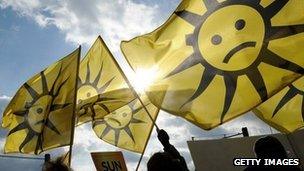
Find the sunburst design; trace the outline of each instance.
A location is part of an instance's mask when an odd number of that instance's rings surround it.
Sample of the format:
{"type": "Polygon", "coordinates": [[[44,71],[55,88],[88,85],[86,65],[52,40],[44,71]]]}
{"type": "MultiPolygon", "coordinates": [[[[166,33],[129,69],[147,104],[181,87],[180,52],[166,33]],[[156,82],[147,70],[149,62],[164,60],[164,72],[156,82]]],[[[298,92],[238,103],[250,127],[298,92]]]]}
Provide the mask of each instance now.
{"type": "Polygon", "coordinates": [[[59,94],[60,91],[64,84],[67,82],[68,78],[62,82],[58,83],[59,77],[61,73],[61,66],[59,72],[51,88],[52,89],[48,89],[48,84],[45,76],[44,71],[40,72],[42,92],[40,93],[38,92],[28,84],[26,82],[23,86],[28,92],[32,99],[31,101],[26,102],[26,105],[24,106],[24,110],[14,112],[13,114],[20,117],[24,117],[24,121],[15,127],[10,131],[8,135],[10,135],[14,133],[24,129],[29,130],[25,138],[19,147],[19,151],[22,152],[23,147],[28,143],[35,137],[38,137],[35,150],[35,154],[39,154],[39,150],[43,151],[43,131],[45,126],[49,128],[56,133],[60,135],[59,131],[49,119],[49,114],[56,110],[62,109],[71,104],[70,103],[62,104],[55,104],[54,101],[59,94]],[[58,88],[54,87],[59,83],[58,88]]]}
{"type": "Polygon", "coordinates": [[[302,97],[302,101],[301,112],[303,120],[304,122],[304,91],[299,88],[298,89],[296,85],[291,84],[290,86],[289,84],[289,89],[280,101],[276,107],[273,113],[272,118],[276,116],[275,115],[279,112],[281,108],[291,100],[297,95],[303,96],[302,97]]]}
{"type": "Polygon", "coordinates": [[[276,67],[298,73],[303,74],[304,70],[301,66],[286,60],[268,49],[269,41],[281,38],[286,37],[300,33],[304,31],[304,25],[282,26],[271,26],[271,19],[287,4],[288,0],[276,0],[266,7],[260,6],[260,0],[228,0],[220,3],[216,0],[204,0],[203,2],[208,11],[202,15],[199,15],[185,10],[175,13],[181,18],[190,24],[195,27],[193,34],[186,35],[186,44],[193,47],[194,53],[189,56],[185,60],[166,76],[166,78],[172,76],[198,64],[202,65],[205,69],[202,74],[200,82],[197,89],[193,94],[181,107],[192,101],[198,97],[205,91],[217,74],[223,77],[226,89],[224,104],[221,116],[221,122],[228,111],[231,105],[237,86],[238,77],[243,75],[247,76],[259,95],[261,100],[264,101],[268,98],[268,93],[262,75],[259,70],[258,67],[262,62],[276,67]],[[227,36],[227,31],[233,31],[231,34],[227,36]],[[222,16],[230,16],[224,18],[222,16]],[[218,23],[222,23],[221,27],[218,23]]]}
{"type": "Polygon", "coordinates": [[[114,132],[114,145],[117,146],[119,141],[120,133],[124,130],[132,140],[134,142],[135,142],[134,137],[130,128],[131,123],[132,124],[137,124],[144,123],[146,122],[135,118],[134,117],[137,113],[143,109],[143,105],[137,108],[135,108],[136,100],[134,100],[126,106],[118,109],[115,111],[105,116],[104,119],[96,120],[95,120],[93,124],[93,128],[100,125],[105,125],[105,127],[102,132],[99,138],[103,139],[112,129],[114,132]]]}
{"type": "Polygon", "coordinates": [[[103,69],[103,62],[101,65],[100,69],[98,73],[92,82],[90,82],[91,74],[91,70],[88,61],[87,66],[87,70],[84,82],[83,83],[81,79],[78,75],[78,95],[80,94],[84,94],[84,96],[82,97],[78,97],[78,99],[77,104],[82,107],[80,107],[79,114],[79,118],[80,117],[87,114],[89,109],[93,114],[92,118],[93,117],[97,114],[95,114],[94,105],[98,105],[99,106],[105,111],[110,114],[110,111],[108,107],[101,102],[112,100],[115,100],[116,98],[103,97],[102,93],[109,87],[111,83],[115,78],[115,76],[114,76],[103,85],[100,87],[98,87],[98,84],[101,78],[102,73],[103,69]],[[91,99],[89,98],[94,98],[93,100],[89,100],[89,102],[85,103],[84,99],[91,99]]]}

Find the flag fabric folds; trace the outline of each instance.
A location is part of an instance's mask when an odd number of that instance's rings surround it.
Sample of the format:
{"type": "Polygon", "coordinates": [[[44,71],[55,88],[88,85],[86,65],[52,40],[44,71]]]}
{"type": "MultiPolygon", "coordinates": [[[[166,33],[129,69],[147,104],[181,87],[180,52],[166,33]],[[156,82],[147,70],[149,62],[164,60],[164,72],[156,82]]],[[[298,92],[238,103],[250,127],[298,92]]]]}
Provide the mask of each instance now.
{"type": "Polygon", "coordinates": [[[297,80],[266,101],[252,111],[261,119],[267,123],[280,131],[285,133],[289,133],[301,128],[304,126],[304,77],[302,77],[297,80]]]}
{"type": "Polygon", "coordinates": [[[80,66],[78,80],[77,105],[78,125],[92,120],[93,117],[99,118],[103,118],[107,114],[127,104],[135,98],[134,94],[127,83],[126,79],[108,48],[100,36],[99,36],[88,52],[83,60],[81,61],[80,66]]]}
{"type": "Polygon", "coordinates": [[[276,93],[289,83],[301,76],[304,72],[303,48],[304,38],[304,8],[302,0],[289,1],[285,0],[266,1],[254,0],[227,0],[223,1],[211,0],[184,0],[166,22],[156,30],[152,32],[121,43],[121,48],[125,57],[134,71],[154,68],[157,81],[147,90],[148,97],[154,105],[168,112],[182,117],[204,129],[211,129],[250,110],[276,93]],[[159,97],[164,97],[164,101],[159,101],[159,97]]]}
{"type": "Polygon", "coordinates": [[[76,98],[76,91],[77,69],[79,64],[80,48],[79,48],[62,59],[46,68],[45,70],[34,76],[25,83],[23,85],[17,92],[6,108],[3,114],[2,127],[9,129],[4,149],[5,153],[19,152],[22,153],[33,153],[38,154],[46,150],[70,144],[71,130],[74,126],[72,123],[74,110],[74,106],[76,98]]]}
{"type": "Polygon", "coordinates": [[[148,101],[147,97],[142,96],[143,99],[144,107],[139,100],[139,97],[131,86],[115,59],[110,52],[101,37],[99,36],[81,63],[80,66],[78,81],[77,103],[78,115],[78,125],[92,120],[92,127],[98,137],[108,143],[128,150],[140,153],[144,151],[147,142],[150,136],[151,131],[153,127],[153,123],[157,116],[159,109],[154,106],[148,101]]]}
{"type": "Polygon", "coordinates": [[[134,152],[143,153],[149,139],[153,126],[153,122],[155,121],[159,111],[160,110],[148,101],[147,97],[141,96],[144,106],[140,102],[137,98],[132,101],[126,105],[112,112],[101,119],[94,119],[92,126],[97,136],[101,139],[107,142],[120,148],[126,149],[134,152]],[[149,113],[149,115],[144,108],[145,107],[149,113]]]}

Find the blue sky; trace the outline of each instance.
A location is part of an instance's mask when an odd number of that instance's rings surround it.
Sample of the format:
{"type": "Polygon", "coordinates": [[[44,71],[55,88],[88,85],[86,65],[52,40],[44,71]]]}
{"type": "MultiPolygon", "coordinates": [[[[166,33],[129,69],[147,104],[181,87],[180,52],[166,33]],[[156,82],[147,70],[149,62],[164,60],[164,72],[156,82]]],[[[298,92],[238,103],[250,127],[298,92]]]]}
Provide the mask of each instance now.
{"type": "MultiPolygon", "coordinates": [[[[126,40],[138,35],[146,33],[153,30],[158,26],[163,23],[177,6],[180,0],[157,0],[153,1],[131,0],[121,0],[117,1],[105,0],[100,1],[96,0],[85,1],[77,0],[70,1],[66,0],[59,1],[19,0],[0,0],[0,59],[1,63],[0,72],[0,113],[16,91],[25,81],[33,75],[72,51],[81,44],[83,48],[82,51],[84,54],[100,33],[124,70],[129,72],[130,68],[126,64],[119,49],[119,44],[121,40],[126,40]]],[[[185,157],[189,165],[193,170],[193,166],[186,142],[192,137],[205,138],[220,137],[224,134],[232,134],[240,131],[242,126],[247,126],[251,135],[265,134],[270,132],[267,126],[250,113],[211,131],[204,131],[180,118],[161,112],[156,123],[162,128],[166,129],[170,135],[173,143],[181,152],[185,157]]],[[[96,137],[89,124],[76,128],[73,161],[73,166],[74,170],[95,170],[90,157],[89,152],[95,151],[120,150],[105,143],[96,137]]],[[[155,152],[161,151],[163,147],[158,143],[154,130],[151,139],[148,145],[142,165],[141,170],[145,170],[145,164],[150,156],[155,152]]],[[[124,151],[124,157],[125,155],[130,171],[135,167],[139,158],[138,154],[124,151]]],[[[2,150],[6,133],[4,129],[0,129],[0,153],[2,150]]],[[[57,155],[67,150],[65,149],[59,149],[50,153],[57,155]]]]}
{"type": "Polygon", "coordinates": [[[18,87],[31,76],[57,60],[78,46],[66,42],[62,33],[57,28],[53,26],[42,28],[38,26],[34,21],[20,16],[10,8],[0,9],[0,45],[1,51],[0,55],[1,63],[4,64],[0,69],[0,95],[5,95],[12,96],[18,87]]]}

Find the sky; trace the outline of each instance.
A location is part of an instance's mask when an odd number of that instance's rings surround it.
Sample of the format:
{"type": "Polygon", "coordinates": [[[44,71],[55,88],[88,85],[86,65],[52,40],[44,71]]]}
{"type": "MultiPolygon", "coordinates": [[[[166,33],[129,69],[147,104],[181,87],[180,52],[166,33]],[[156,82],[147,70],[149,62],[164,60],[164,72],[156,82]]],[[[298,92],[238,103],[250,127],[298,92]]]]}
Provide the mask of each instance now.
{"type": "MultiPolygon", "coordinates": [[[[86,1],[80,0],[62,0],[58,1],[54,0],[0,0],[0,59],[1,63],[0,72],[0,113],[2,113],[6,105],[20,86],[32,76],[46,67],[72,51],[80,45],[83,47],[82,52],[84,54],[100,34],[127,75],[132,71],[124,59],[119,49],[120,40],[128,40],[136,36],[147,33],[153,30],[163,23],[171,14],[179,4],[179,0],[90,0],[86,1]]],[[[185,157],[190,170],[194,170],[194,166],[188,148],[187,143],[193,136],[197,139],[202,139],[221,138],[224,134],[229,135],[240,132],[242,127],[245,126],[249,129],[249,135],[255,135],[268,134],[275,130],[266,125],[250,112],[236,119],[222,125],[210,131],[205,131],[182,119],[161,111],[156,122],[159,127],[165,129],[169,134],[171,138],[171,142],[181,153],[185,157]]],[[[93,163],[90,157],[90,152],[101,151],[112,151],[121,150],[100,140],[93,131],[90,124],[86,124],[76,128],[74,143],[72,163],[72,168],[77,171],[89,170],[95,170],[93,163]]],[[[146,170],[146,164],[150,156],[154,153],[162,150],[162,146],[157,139],[155,129],[153,131],[149,142],[141,165],[140,170],[146,170]]],[[[140,155],[135,153],[122,150],[128,166],[129,170],[134,170],[138,162],[140,155]]],[[[0,153],[3,153],[3,148],[7,132],[3,129],[0,129],[0,153]]],[[[61,148],[49,152],[53,156],[59,155],[67,151],[67,148],[61,148]]],[[[25,161],[15,162],[16,166],[22,167],[25,161]]]]}

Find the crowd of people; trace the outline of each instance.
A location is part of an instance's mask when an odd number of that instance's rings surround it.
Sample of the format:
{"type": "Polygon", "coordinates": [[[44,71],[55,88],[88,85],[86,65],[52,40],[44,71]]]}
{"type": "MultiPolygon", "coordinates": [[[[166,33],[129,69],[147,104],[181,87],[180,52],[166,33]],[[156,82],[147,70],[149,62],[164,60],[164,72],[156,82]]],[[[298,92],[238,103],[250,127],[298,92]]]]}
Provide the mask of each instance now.
{"type": "MultiPolygon", "coordinates": [[[[186,162],[183,156],[181,156],[177,149],[170,143],[170,138],[166,131],[162,130],[158,130],[158,138],[163,146],[163,152],[157,152],[152,155],[147,164],[147,171],[187,171],[189,170],[187,166],[186,162]]],[[[257,159],[285,159],[288,158],[287,152],[281,142],[276,138],[272,136],[266,136],[261,138],[256,141],[253,149],[257,159]]],[[[261,160],[262,162],[259,166],[249,166],[243,171],[274,171],[272,170],[279,171],[302,171],[298,166],[279,166],[271,165],[265,166],[263,163],[263,160],[261,160]]],[[[61,156],[54,161],[48,160],[43,165],[42,171],[72,171],[72,169],[65,165],[61,156]]]]}

